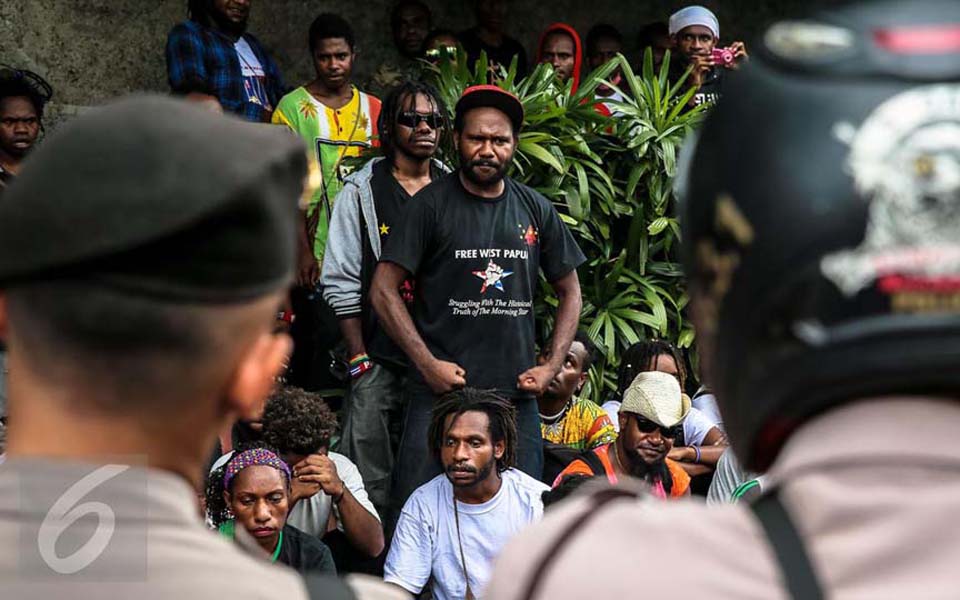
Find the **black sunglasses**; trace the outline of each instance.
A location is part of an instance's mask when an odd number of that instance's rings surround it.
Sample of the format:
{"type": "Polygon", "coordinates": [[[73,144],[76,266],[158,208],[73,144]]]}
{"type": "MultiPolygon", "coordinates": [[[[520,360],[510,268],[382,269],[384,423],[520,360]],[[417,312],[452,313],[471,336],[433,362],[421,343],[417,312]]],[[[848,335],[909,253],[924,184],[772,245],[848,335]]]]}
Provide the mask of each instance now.
{"type": "Polygon", "coordinates": [[[678,424],[671,427],[664,427],[655,422],[652,421],[638,415],[633,415],[637,423],[638,428],[642,433],[647,434],[653,433],[655,430],[659,429],[662,437],[673,439],[677,438],[682,431],[682,424],[678,424]]]}
{"type": "Polygon", "coordinates": [[[420,122],[424,122],[432,129],[436,130],[443,126],[443,118],[439,113],[421,114],[414,111],[402,112],[397,115],[397,124],[412,128],[416,128],[420,122]]]}

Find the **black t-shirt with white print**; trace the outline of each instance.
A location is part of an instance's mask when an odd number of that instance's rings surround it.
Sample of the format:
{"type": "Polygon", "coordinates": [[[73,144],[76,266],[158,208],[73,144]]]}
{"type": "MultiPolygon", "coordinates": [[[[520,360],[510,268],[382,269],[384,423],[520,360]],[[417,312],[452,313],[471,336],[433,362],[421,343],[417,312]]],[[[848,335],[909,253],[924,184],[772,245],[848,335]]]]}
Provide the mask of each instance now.
{"type": "Polygon", "coordinates": [[[523,395],[516,388],[517,376],[535,364],[535,340],[533,302],[538,285],[538,272],[542,269],[548,281],[557,281],[583,263],[586,259],[550,202],[539,193],[507,178],[502,196],[486,199],[465,191],[457,171],[427,186],[412,198],[400,229],[390,237],[380,260],[396,263],[414,274],[416,280],[412,316],[419,332],[429,349],[438,359],[456,362],[466,370],[468,386],[498,390],[509,396],[523,395]]]}

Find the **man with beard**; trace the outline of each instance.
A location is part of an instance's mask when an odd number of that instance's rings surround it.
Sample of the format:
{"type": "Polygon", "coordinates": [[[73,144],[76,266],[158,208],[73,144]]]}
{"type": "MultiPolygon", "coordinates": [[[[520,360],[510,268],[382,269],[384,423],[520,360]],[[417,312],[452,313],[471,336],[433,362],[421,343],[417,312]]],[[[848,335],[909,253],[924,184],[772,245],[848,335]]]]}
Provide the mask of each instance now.
{"type": "MultiPolygon", "coordinates": [[[[387,95],[380,116],[381,144],[387,157],[371,160],[359,171],[348,176],[336,199],[325,252],[321,280],[324,299],[335,313],[348,350],[351,377],[344,411],[341,450],[359,466],[371,498],[379,511],[385,514],[390,493],[390,479],[399,440],[394,432],[399,430],[402,387],[409,365],[405,355],[380,327],[370,305],[370,283],[384,245],[401,227],[401,218],[415,194],[448,170],[433,158],[442,136],[448,129],[447,109],[438,92],[429,84],[407,81],[387,95]]],[[[413,298],[412,281],[401,284],[401,293],[408,304],[413,298]]]]}
{"type": "MultiPolygon", "coordinates": [[[[0,193],[15,179],[23,160],[36,143],[42,127],[41,121],[44,107],[50,96],[50,90],[43,80],[31,72],[10,69],[0,72],[0,193]]],[[[2,383],[2,373],[0,373],[0,383],[2,383]]]]}
{"type": "Polygon", "coordinates": [[[188,20],[173,27],[168,35],[166,49],[168,80],[173,92],[201,102],[215,102],[225,111],[235,113],[251,122],[268,122],[285,89],[278,67],[257,39],[246,31],[251,2],[247,0],[188,0],[188,20]]]}
{"type": "Polygon", "coordinates": [[[435,458],[442,463],[444,472],[416,490],[403,508],[386,562],[384,580],[401,587],[412,594],[419,594],[430,578],[434,577],[433,596],[439,600],[473,598],[483,590],[491,572],[493,561],[507,541],[522,529],[542,516],[541,495],[548,487],[513,468],[517,441],[514,408],[510,401],[492,392],[467,388],[446,394],[434,409],[429,428],[429,445],[435,458]]]}
{"type": "Polygon", "coordinates": [[[398,231],[383,252],[372,285],[372,303],[388,334],[401,347],[415,368],[406,387],[405,423],[394,473],[394,499],[401,504],[415,488],[438,474],[438,465],[430,460],[425,437],[436,396],[467,386],[495,390],[515,403],[518,423],[518,468],[539,479],[543,461],[537,398],[560,370],[576,330],[581,306],[580,287],[576,269],[586,259],[551,203],[539,193],[505,176],[514,155],[523,118],[523,106],[515,96],[493,85],[468,87],[456,105],[454,129],[456,147],[460,156],[460,169],[424,188],[413,200],[398,231]],[[541,269],[559,299],[549,362],[535,366],[534,297],[541,269]],[[411,315],[399,292],[402,281],[413,276],[416,289],[411,315]]]}
{"type": "Polygon", "coordinates": [[[689,494],[690,478],[678,464],[667,457],[673,445],[673,440],[682,432],[682,423],[690,410],[690,399],[682,394],[677,379],[663,372],[645,372],[639,374],[627,390],[619,413],[620,433],[616,442],[593,450],[594,457],[576,460],[560,473],[553,485],[558,485],[567,477],[573,475],[605,475],[610,482],[615,484],[620,477],[627,476],[640,479],[650,484],[652,495],[661,498],[675,498],[689,494]]]}

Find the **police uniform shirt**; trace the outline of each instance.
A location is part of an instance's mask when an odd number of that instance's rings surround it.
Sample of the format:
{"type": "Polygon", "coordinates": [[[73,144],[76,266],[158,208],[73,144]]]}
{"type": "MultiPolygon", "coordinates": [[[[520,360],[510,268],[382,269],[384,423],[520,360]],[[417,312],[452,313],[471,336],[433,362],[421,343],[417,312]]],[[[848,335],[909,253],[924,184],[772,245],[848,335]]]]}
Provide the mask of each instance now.
{"type": "MultiPolygon", "coordinates": [[[[856,403],[831,411],[804,426],[791,437],[770,472],[765,491],[779,487],[781,499],[800,534],[826,598],[955,598],[960,585],[957,567],[960,549],[952,523],[960,493],[960,449],[954,439],[960,428],[960,407],[955,400],[888,398],[856,403]],[[905,431],[924,432],[921,437],[904,438],[905,431]]],[[[514,540],[501,555],[485,597],[499,600],[655,597],[774,599],[787,597],[771,545],[749,507],[742,504],[708,507],[694,500],[666,504],[625,499],[609,502],[582,527],[578,522],[595,501],[590,497],[572,499],[514,540]],[[553,560],[541,574],[537,594],[524,595],[535,572],[550,554],[553,560]],[[571,527],[577,529],[566,543],[558,545],[558,536],[571,527]]]]}

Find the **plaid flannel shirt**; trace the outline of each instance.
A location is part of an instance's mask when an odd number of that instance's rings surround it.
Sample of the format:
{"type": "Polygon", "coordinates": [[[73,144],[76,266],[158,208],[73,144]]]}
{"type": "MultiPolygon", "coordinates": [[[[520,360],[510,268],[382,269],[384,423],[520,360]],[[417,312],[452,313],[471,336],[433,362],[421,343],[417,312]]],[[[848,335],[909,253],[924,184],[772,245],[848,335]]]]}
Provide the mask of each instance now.
{"type": "Polygon", "coordinates": [[[247,101],[240,62],[232,39],[215,30],[203,26],[193,21],[186,21],[173,27],[168,35],[166,49],[168,79],[173,93],[200,92],[215,96],[226,111],[235,113],[252,122],[268,122],[270,114],[285,93],[285,89],[279,69],[256,38],[246,32],[243,37],[259,60],[264,71],[266,92],[272,108],[268,110],[259,104],[247,101]]]}

